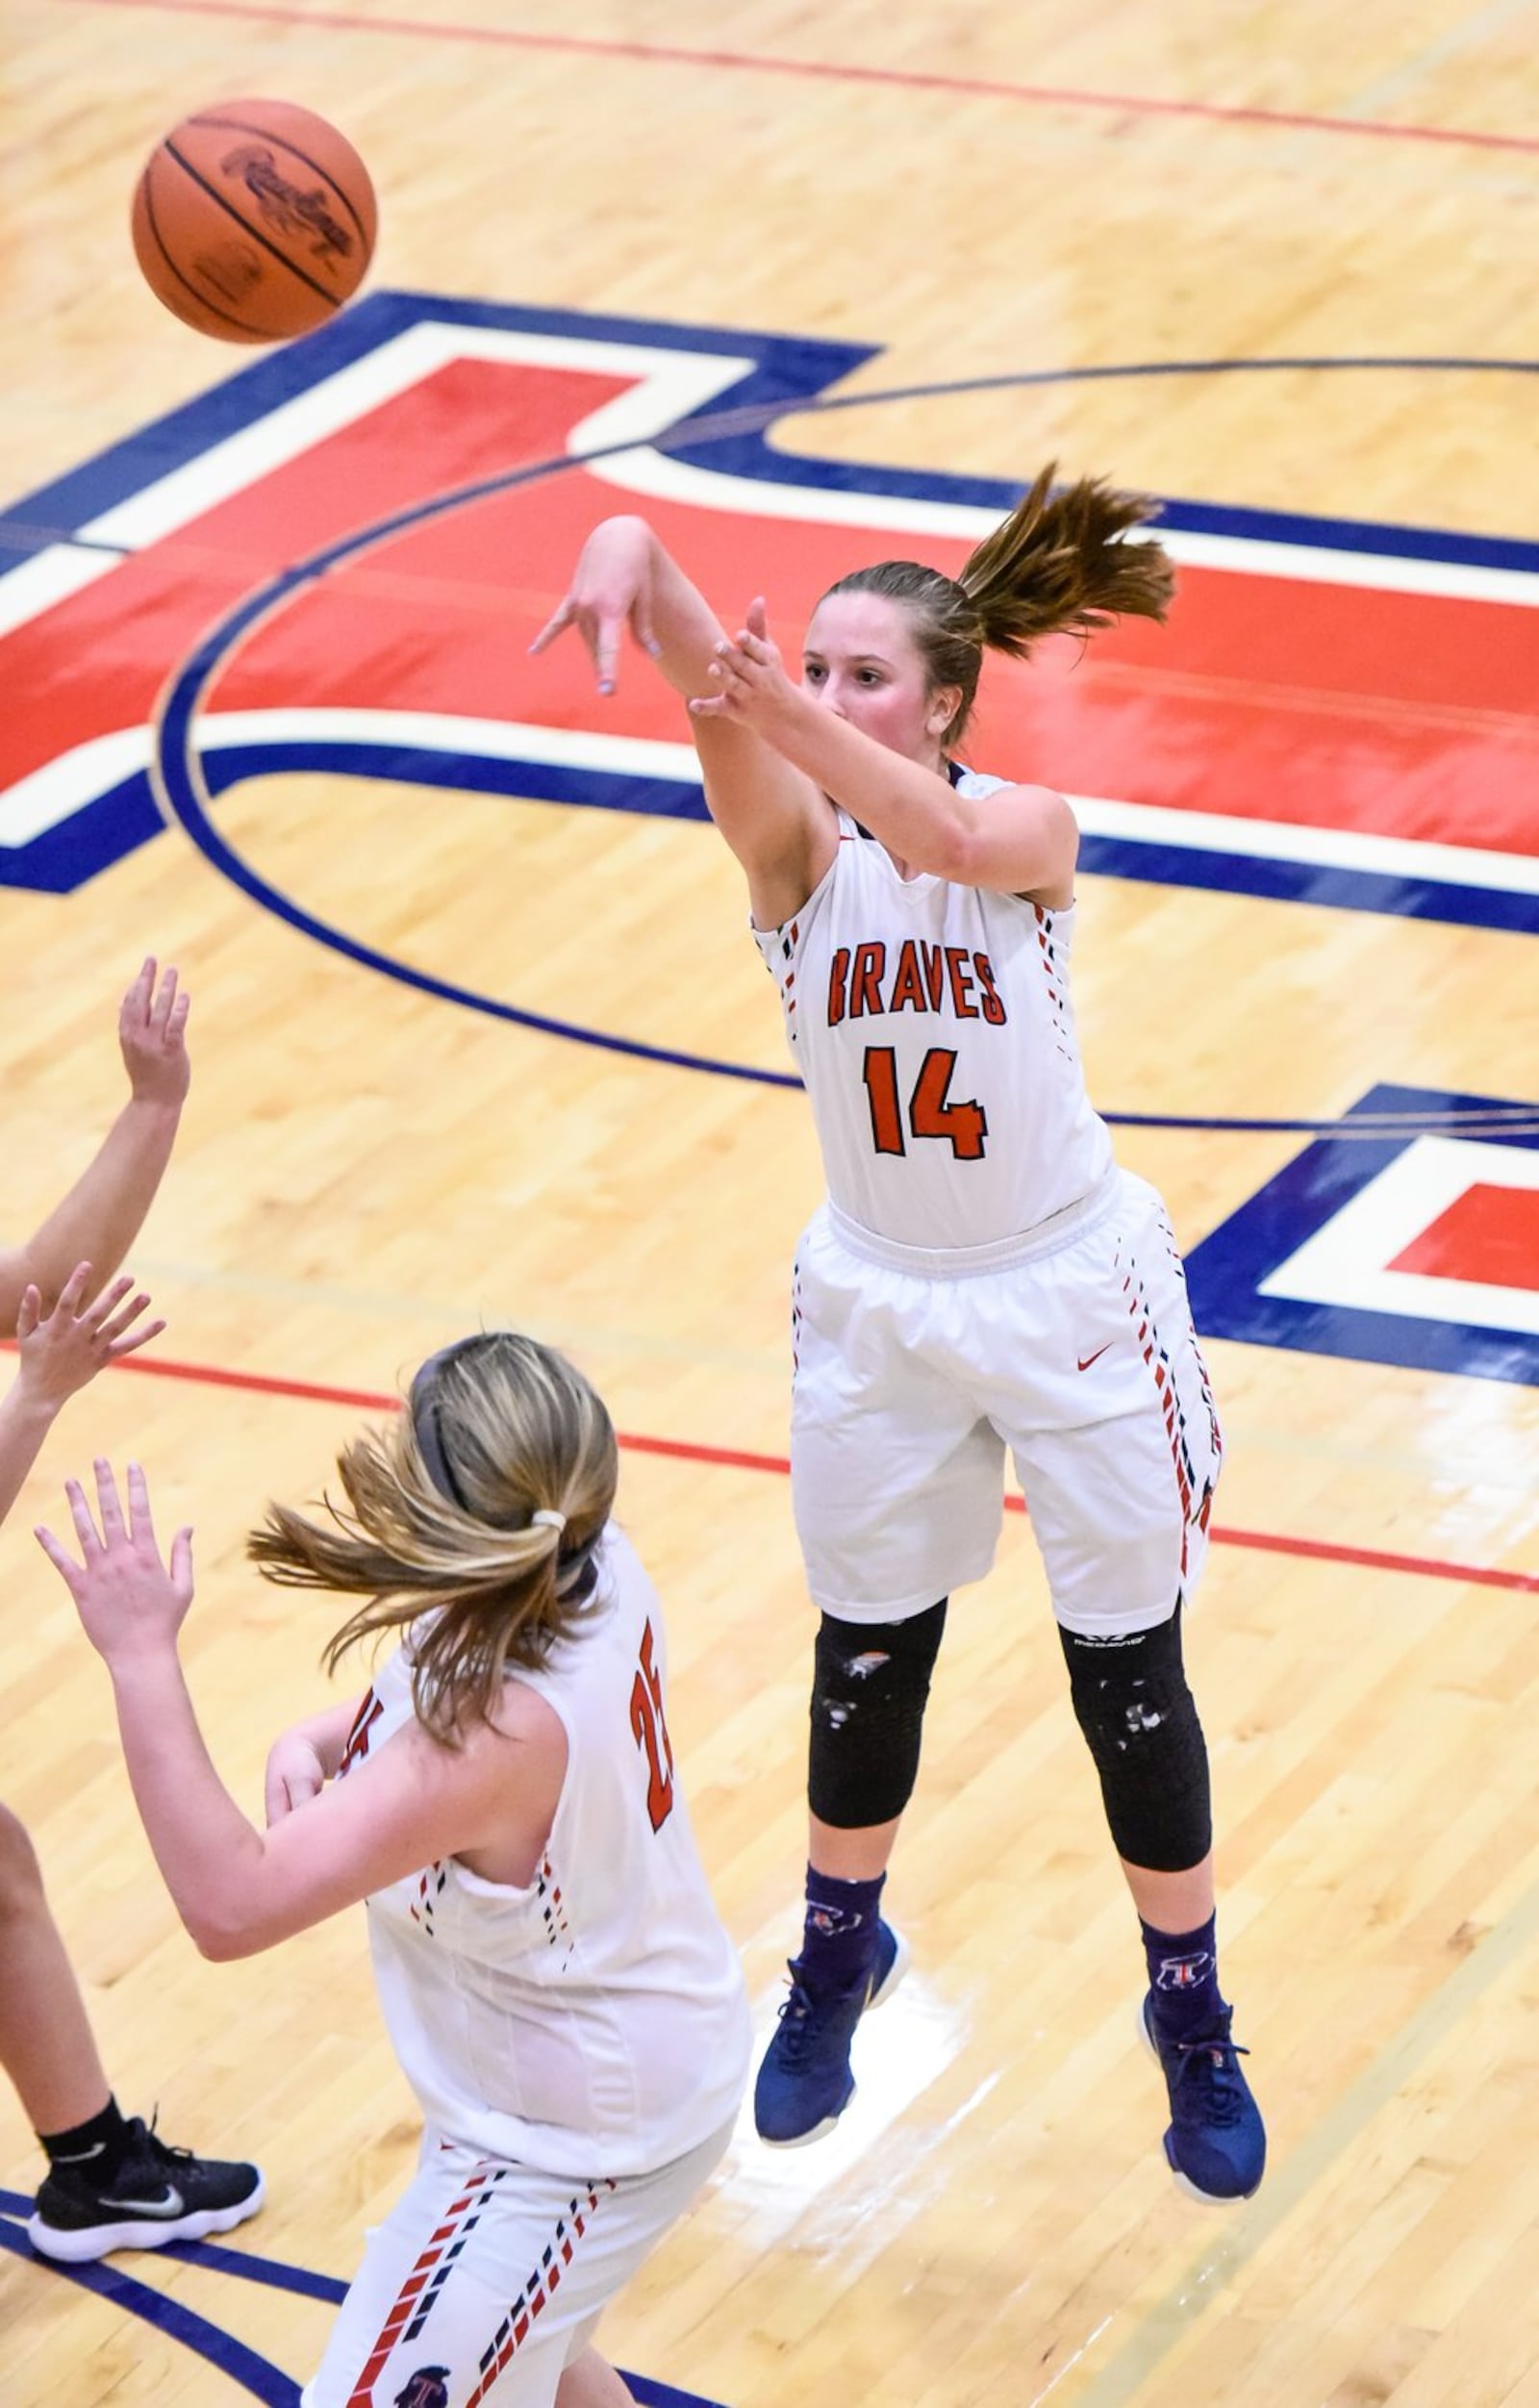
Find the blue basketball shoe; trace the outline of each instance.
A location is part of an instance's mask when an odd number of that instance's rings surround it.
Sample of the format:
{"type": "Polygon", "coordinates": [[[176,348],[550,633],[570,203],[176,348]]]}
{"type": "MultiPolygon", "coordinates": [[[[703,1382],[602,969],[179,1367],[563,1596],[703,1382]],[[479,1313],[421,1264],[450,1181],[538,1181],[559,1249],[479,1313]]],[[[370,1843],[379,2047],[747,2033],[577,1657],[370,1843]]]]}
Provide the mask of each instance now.
{"type": "Polygon", "coordinates": [[[1160,2038],[1151,1992],[1146,1994],[1139,2012],[1139,2034],[1160,2063],[1167,2083],[1172,2119],[1164,2137],[1164,2149],[1179,2189],[1205,2202],[1227,2202],[1249,2197],[1258,2189],[1265,2168],[1266,2136],[1260,2113],[1238,2061],[1246,2052],[1230,2040],[1231,2011],[1227,2006],[1207,2023],[1173,2042],[1160,2038]]]}
{"type": "Polygon", "coordinates": [[[757,2076],[754,2098],[755,2126],[761,2139],[772,2146],[795,2146],[811,2142],[832,2129],[856,2089],[849,2062],[852,2037],[862,2013],[882,2003],[896,1989],[907,1967],[911,1952],[899,1933],[878,1919],[875,1954],[871,1969],[846,1990],[814,1992],[803,1984],[801,1960],[791,1961],[792,1988],[757,2076]]]}

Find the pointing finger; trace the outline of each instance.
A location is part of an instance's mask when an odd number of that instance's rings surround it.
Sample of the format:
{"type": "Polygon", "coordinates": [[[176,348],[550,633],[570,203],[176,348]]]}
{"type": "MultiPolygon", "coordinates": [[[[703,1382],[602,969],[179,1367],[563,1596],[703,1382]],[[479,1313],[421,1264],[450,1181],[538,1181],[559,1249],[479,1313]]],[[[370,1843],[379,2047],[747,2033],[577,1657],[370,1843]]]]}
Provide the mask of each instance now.
{"type": "Polygon", "coordinates": [[[618,670],[621,622],[619,618],[612,613],[599,616],[593,654],[598,674],[598,690],[601,695],[609,696],[615,692],[618,670]]]}
{"type": "Polygon", "coordinates": [[[571,624],[575,616],[575,604],[569,596],[562,604],[530,645],[529,651],[531,655],[539,654],[548,647],[565,629],[571,624]]]}

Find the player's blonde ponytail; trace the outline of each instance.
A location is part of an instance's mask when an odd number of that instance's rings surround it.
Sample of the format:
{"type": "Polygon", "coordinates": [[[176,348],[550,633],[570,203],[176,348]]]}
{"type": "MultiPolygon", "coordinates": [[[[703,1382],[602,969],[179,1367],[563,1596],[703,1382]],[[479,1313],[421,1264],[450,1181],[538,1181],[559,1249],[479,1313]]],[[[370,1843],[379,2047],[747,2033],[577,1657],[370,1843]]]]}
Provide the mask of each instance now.
{"type": "Polygon", "coordinates": [[[492,1716],[508,1668],[539,1666],[556,1639],[581,1619],[592,1586],[592,1552],[612,1511],[618,1474],[617,1441],[608,1412],[586,1380],[556,1351],[517,1333],[493,1331],[464,1341],[430,1360],[414,1381],[408,1408],[393,1426],[366,1431],[343,1450],[337,1464],[346,1505],[323,1497],[324,1520],[274,1504],[247,1549],[266,1577],[282,1584],[366,1596],[324,1651],[327,1669],[366,1637],[410,1631],[415,1710],[428,1731],[449,1745],[469,1722],[492,1716]]]}

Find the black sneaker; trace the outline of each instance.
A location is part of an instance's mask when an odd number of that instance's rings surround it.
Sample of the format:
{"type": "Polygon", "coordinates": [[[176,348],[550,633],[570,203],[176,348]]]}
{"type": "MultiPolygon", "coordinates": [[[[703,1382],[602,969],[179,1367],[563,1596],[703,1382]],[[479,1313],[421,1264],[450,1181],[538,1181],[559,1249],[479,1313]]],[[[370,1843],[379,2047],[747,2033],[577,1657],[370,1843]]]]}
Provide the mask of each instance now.
{"type": "Polygon", "coordinates": [[[260,2168],[248,2164],[209,2161],[164,2142],[138,2117],[127,2124],[131,2146],[113,2175],[102,2182],[83,2164],[53,2166],[38,2193],[27,2232],[35,2249],[49,2258],[74,2263],[93,2261],[120,2248],[153,2248],[177,2240],[193,2240],[227,2231],[258,2213],[265,2192],[260,2168]]]}

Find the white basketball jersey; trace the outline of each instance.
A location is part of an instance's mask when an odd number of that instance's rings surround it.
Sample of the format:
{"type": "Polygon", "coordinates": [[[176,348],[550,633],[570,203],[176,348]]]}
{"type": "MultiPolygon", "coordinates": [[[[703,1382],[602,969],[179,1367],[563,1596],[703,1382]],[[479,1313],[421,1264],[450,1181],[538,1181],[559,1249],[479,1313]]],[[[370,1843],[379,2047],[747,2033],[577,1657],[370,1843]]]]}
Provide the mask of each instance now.
{"type": "MultiPolygon", "coordinates": [[[[1051,913],[1016,897],[923,874],[903,879],[888,851],[840,810],[837,857],[804,906],[777,931],[753,933],[780,989],[788,1037],[811,1101],[832,1203],[852,1221],[893,1242],[931,1251],[990,1245],[1029,1231],[1090,1193],[1112,1168],[1111,1139],[1086,1095],[1068,985],[1073,908],[1051,913]]],[[[970,797],[997,792],[1006,780],[958,770],[954,782],[970,797]]]]}
{"type": "MultiPolygon", "coordinates": [[[[539,1670],[516,1673],[559,1712],[569,1746],[565,1782],[542,1862],[528,1889],[489,1883],[450,1858],[368,1898],[370,1944],[385,2020],[429,2126],[489,2154],[554,2172],[598,2177],[651,2171],[685,2154],[733,2117],[744,2091],[751,2040],[743,1973],[708,1888],[672,1762],[664,1704],[664,1632],[656,1595],[630,1543],[613,1523],[600,1543],[598,1581],[587,1621],[539,1670]]],[[[410,1654],[400,1648],[382,1665],[356,1723],[344,1766],[385,1743],[412,1715],[410,1654]]]]}

